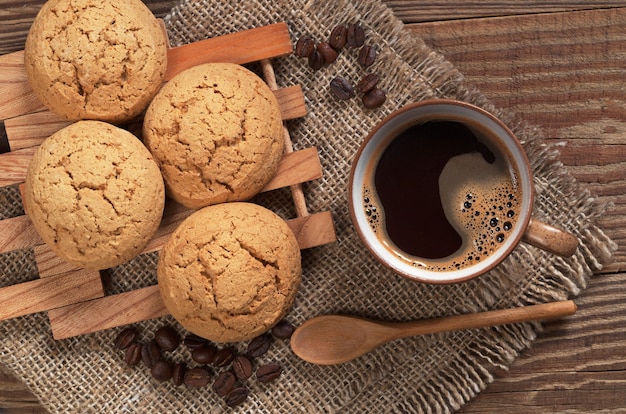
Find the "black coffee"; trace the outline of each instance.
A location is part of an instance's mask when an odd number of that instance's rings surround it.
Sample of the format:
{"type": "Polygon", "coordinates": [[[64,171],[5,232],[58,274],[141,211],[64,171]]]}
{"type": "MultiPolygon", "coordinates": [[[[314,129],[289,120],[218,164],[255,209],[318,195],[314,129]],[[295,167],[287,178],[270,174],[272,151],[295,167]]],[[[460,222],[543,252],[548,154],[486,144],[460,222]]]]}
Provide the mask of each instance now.
{"type": "Polygon", "coordinates": [[[500,246],[512,229],[519,214],[518,174],[512,170],[510,159],[487,140],[478,136],[462,123],[451,121],[430,121],[412,127],[399,134],[384,150],[376,166],[372,188],[366,189],[364,203],[371,225],[387,246],[399,256],[415,265],[438,271],[459,269],[481,261],[500,246]]]}

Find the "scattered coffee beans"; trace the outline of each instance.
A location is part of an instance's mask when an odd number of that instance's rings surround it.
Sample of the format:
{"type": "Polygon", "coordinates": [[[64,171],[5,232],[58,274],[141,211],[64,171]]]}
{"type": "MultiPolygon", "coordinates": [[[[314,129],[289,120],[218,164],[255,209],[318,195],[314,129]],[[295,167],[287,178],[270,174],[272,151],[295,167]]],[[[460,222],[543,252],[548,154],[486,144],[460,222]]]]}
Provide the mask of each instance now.
{"type": "Polygon", "coordinates": [[[196,367],[188,370],[184,375],[183,383],[187,386],[197,388],[205,386],[211,381],[211,373],[206,368],[202,367],[196,367]]]}
{"type": "Polygon", "coordinates": [[[256,372],[256,376],[259,381],[263,383],[268,383],[273,381],[279,377],[282,372],[282,367],[278,364],[274,363],[270,363],[259,367],[256,372]]]}
{"type": "Polygon", "coordinates": [[[243,380],[248,379],[252,374],[253,370],[252,363],[248,357],[241,355],[237,355],[233,361],[232,366],[234,373],[238,379],[243,380]]]}
{"type": "Polygon", "coordinates": [[[174,384],[174,385],[179,386],[183,384],[185,372],[186,372],[186,365],[183,363],[179,363],[175,365],[174,366],[172,373],[172,380],[174,384]]]}
{"type": "Polygon", "coordinates": [[[346,25],[339,24],[331,31],[328,42],[333,49],[339,51],[346,45],[348,29],[346,25]]]}
{"type": "Polygon", "coordinates": [[[115,337],[114,346],[124,352],[124,360],[128,365],[135,366],[141,361],[148,367],[151,375],[156,380],[162,382],[171,380],[175,386],[183,385],[193,388],[204,387],[212,383],[211,387],[218,396],[222,397],[226,405],[234,407],[243,403],[248,397],[250,391],[242,382],[250,379],[254,374],[257,381],[268,384],[282,375],[283,369],[278,363],[270,363],[258,366],[255,370],[252,358],[260,357],[267,352],[275,339],[289,339],[296,328],[286,320],[282,320],[269,331],[251,340],[247,346],[247,355],[238,355],[235,348],[228,346],[220,348],[208,340],[192,334],[185,336],[183,342],[190,354],[193,361],[202,365],[190,368],[183,362],[175,363],[164,358],[161,352],[176,351],[181,341],[178,332],[170,326],[164,326],[155,331],[153,339],[146,343],[138,342],[139,333],[134,327],[125,328],[115,337]],[[209,365],[224,369],[216,375],[209,365]]]}
{"type": "Polygon", "coordinates": [[[366,75],[357,83],[356,88],[359,93],[365,94],[371,91],[378,83],[380,79],[379,75],[375,73],[371,73],[366,75]]]}
{"type": "Polygon", "coordinates": [[[368,67],[372,65],[375,60],[377,55],[376,48],[370,45],[364,45],[360,50],[358,58],[358,62],[364,67],[368,67]]]}
{"type": "MultiPolygon", "coordinates": [[[[363,67],[369,67],[375,63],[378,53],[376,45],[366,44],[366,32],[358,23],[336,25],[331,31],[327,42],[322,42],[316,45],[314,40],[308,36],[302,36],[296,44],[296,56],[307,57],[309,66],[316,71],[334,62],[337,58],[339,53],[344,47],[353,48],[360,48],[356,61],[363,67]]],[[[377,86],[380,81],[380,76],[376,74],[368,74],[361,79],[357,85],[356,91],[362,95],[361,100],[365,108],[372,109],[382,106],[386,100],[386,93],[377,86]]],[[[356,95],[355,90],[350,81],[338,75],[330,83],[330,90],[333,96],[340,100],[349,100],[356,95]]]]}
{"type": "Polygon", "coordinates": [[[365,33],[363,28],[359,24],[353,23],[349,25],[348,24],[347,33],[346,45],[353,48],[360,47],[364,44],[365,40],[365,33]]]}
{"type": "Polygon", "coordinates": [[[273,341],[272,335],[265,333],[251,340],[248,346],[248,355],[252,357],[258,357],[266,353],[269,349],[273,341]]]}
{"type": "Polygon", "coordinates": [[[134,342],[137,340],[138,334],[137,329],[130,327],[122,330],[115,339],[114,344],[115,347],[120,350],[124,350],[130,346],[134,342]]]}
{"type": "Polygon", "coordinates": [[[226,405],[232,408],[241,404],[247,399],[249,392],[244,386],[235,387],[225,398],[226,405]]]}
{"type": "Polygon", "coordinates": [[[332,79],[330,83],[330,89],[333,94],[337,99],[342,100],[347,100],[353,98],[355,95],[354,89],[352,85],[349,81],[342,77],[339,76],[332,79]]]}
{"type": "Polygon", "coordinates": [[[171,326],[165,326],[160,328],[155,332],[154,339],[157,344],[161,350],[168,352],[174,351],[178,347],[180,343],[180,338],[177,332],[171,326]]]}
{"type": "Polygon", "coordinates": [[[370,91],[364,95],[363,94],[362,100],[364,107],[368,109],[374,109],[380,107],[386,100],[386,95],[383,89],[375,88],[370,91]]]}
{"type": "Polygon", "coordinates": [[[147,368],[152,368],[156,363],[161,360],[161,355],[160,348],[154,340],[143,345],[141,351],[141,358],[147,368]]]}
{"type": "Polygon", "coordinates": [[[232,372],[228,371],[223,371],[218,375],[213,384],[212,387],[216,394],[222,397],[226,396],[232,391],[235,386],[236,382],[236,377],[232,372]]]}
{"type": "Polygon", "coordinates": [[[295,328],[291,323],[285,320],[282,320],[276,324],[271,330],[271,334],[275,337],[279,339],[284,340],[289,339],[294,332],[295,328]]]}
{"type": "Polygon", "coordinates": [[[159,381],[164,382],[162,381],[167,381],[171,379],[173,374],[173,364],[167,361],[161,360],[155,363],[150,370],[153,377],[159,381]]]}
{"type": "Polygon", "coordinates": [[[191,356],[194,361],[201,364],[209,364],[213,363],[213,360],[217,352],[217,348],[211,345],[207,345],[203,347],[192,351],[191,356]]]}
{"type": "Polygon", "coordinates": [[[299,38],[296,44],[295,49],[295,54],[300,57],[306,58],[310,57],[315,49],[315,42],[311,38],[307,36],[302,36],[304,37],[299,38]]]}
{"type": "Polygon", "coordinates": [[[133,366],[138,364],[142,360],[141,353],[142,346],[140,343],[134,342],[126,348],[125,353],[124,360],[128,365],[133,366]]]}
{"type": "Polygon", "coordinates": [[[317,45],[317,49],[321,56],[323,60],[324,65],[328,65],[332,63],[336,60],[338,56],[338,52],[327,42],[322,42],[317,45]]]}

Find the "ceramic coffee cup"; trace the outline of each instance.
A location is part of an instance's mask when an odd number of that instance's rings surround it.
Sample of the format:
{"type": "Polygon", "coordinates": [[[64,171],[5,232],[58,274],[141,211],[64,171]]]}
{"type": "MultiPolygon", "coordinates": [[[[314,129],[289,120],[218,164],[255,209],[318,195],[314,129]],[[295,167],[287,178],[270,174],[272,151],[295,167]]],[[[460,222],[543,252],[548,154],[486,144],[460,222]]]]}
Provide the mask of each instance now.
{"type": "Polygon", "coordinates": [[[564,257],[571,256],[578,248],[578,240],[571,234],[532,218],[534,194],[533,176],[524,150],[514,135],[499,119],[482,109],[464,102],[449,100],[429,100],[407,105],[391,114],[379,123],[364,140],[353,161],[349,181],[349,204],[352,222],[364,244],[378,260],[399,274],[413,280],[438,284],[461,282],[485,273],[500,263],[522,241],[564,257]]]}

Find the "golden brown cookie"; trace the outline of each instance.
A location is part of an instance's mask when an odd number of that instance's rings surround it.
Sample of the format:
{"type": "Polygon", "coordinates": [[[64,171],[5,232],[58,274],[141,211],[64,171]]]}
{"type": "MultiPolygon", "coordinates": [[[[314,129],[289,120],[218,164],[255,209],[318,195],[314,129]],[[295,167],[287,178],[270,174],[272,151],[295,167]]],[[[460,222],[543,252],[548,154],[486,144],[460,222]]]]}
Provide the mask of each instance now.
{"type": "Polygon", "coordinates": [[[275,173],[282,155],[284,140],[280,109],[275,97],[267,85],[256,75],[242,66],[228,63],[214,63],[201,65],[185,70],[169,81],[153,100],[145,115],[143,134],[144,141],[154,156],[162,171],[169,196],[189,208],[198,208],[222,202],[247,200],[260,191],[275,173]]]}
{"type": "Polygon", "coordinates": [[[165,305],[172,315],[188,330],[202,337],[219,342],[236,342],[250,339],[268,330],[284,317],[293,304],[301,278],[301,256],[296,238],[285,222],[272,211],[252,203],[234,202],[206,207],[192,214],[173,232],[160,254],[157,273],[160,292],[165,305]]]}
{"type": "Polygon", "coordinates": [[[30,163],[25,184],[24,201],[25,209],[41,237],[59,257],[80,267],[95,269],[102,269],[118,265],[131,259],[142,251],[160,224],[164,206],[164,184],[157,165],[149,152],[138,139],[129,132],[100,121],[79,121],[55,133],[41,144],[30,163]]]}
{"type": "Polygon", "coordinates": [[[30,29],[25,46],[25,66],[29,84],[40,100],[48,109],[69,120],[92,119],[118,123],[131,119],[142,112],[160,87],[167,68],[167,41],[165,33],[155,17],[141,0],[108,1],[94,0],[49,0],[43,5],[30,29]]]}

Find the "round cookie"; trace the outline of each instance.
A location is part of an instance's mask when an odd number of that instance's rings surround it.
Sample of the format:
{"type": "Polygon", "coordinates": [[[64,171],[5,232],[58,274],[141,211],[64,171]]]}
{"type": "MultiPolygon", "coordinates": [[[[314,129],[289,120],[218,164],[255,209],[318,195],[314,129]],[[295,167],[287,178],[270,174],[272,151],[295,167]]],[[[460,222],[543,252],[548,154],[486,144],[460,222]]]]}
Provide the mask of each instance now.
{"type": "Polygon", "coordinates": [[[169,196],[185,206],[193,209],[228,201],[244,201],[258,193],[274,175],[283,153],[284,139],[280,108],[274,95],[266,84],[254,73],[239,65],[228,63],[212,63],[192,67],[177,75],[164,86],[151,103],[144,117],[143,140],[154,156],[161,169],[169,196]]]}
{"type": "Polygon", "coordinates": [[[100,121],[79,121],[55,133],[41,144],[29,165],[24,192],[24,206],[36,229],[44,241],[60,257],[76,266],[93,269],[104,269],[127,262],[142,251],[160,224],[164,206],[165,196],[164,184],[157,165],[149,152],[138,139],[129,132],[100,121]]]}
{"type": "Polygon", "coordinates": [[[143,111],[161,86],[167,67],[167,41],[165,33],[152,13],[141,0],[108,1],[94,0],[49,0],[43,5],[29,31],[25,46],[24,62],[29,84],[40,100],[48,109],[69,120],[92,119],[118,123],[131,119],[143,111]]]}
{"type": "Polygon", "coordinates": [[[271,328],[286,314],[293,304],[301,279],[301,257],[299,247],[294,235],[285,222],[272,211],[252,203],[236,202],[209,206],[195,212],[180,224],[167,241],[160,254],[157,272],[161,296],[167,309],[190,332],[216,342],[240,342],[255,337],[271,328]]]}

